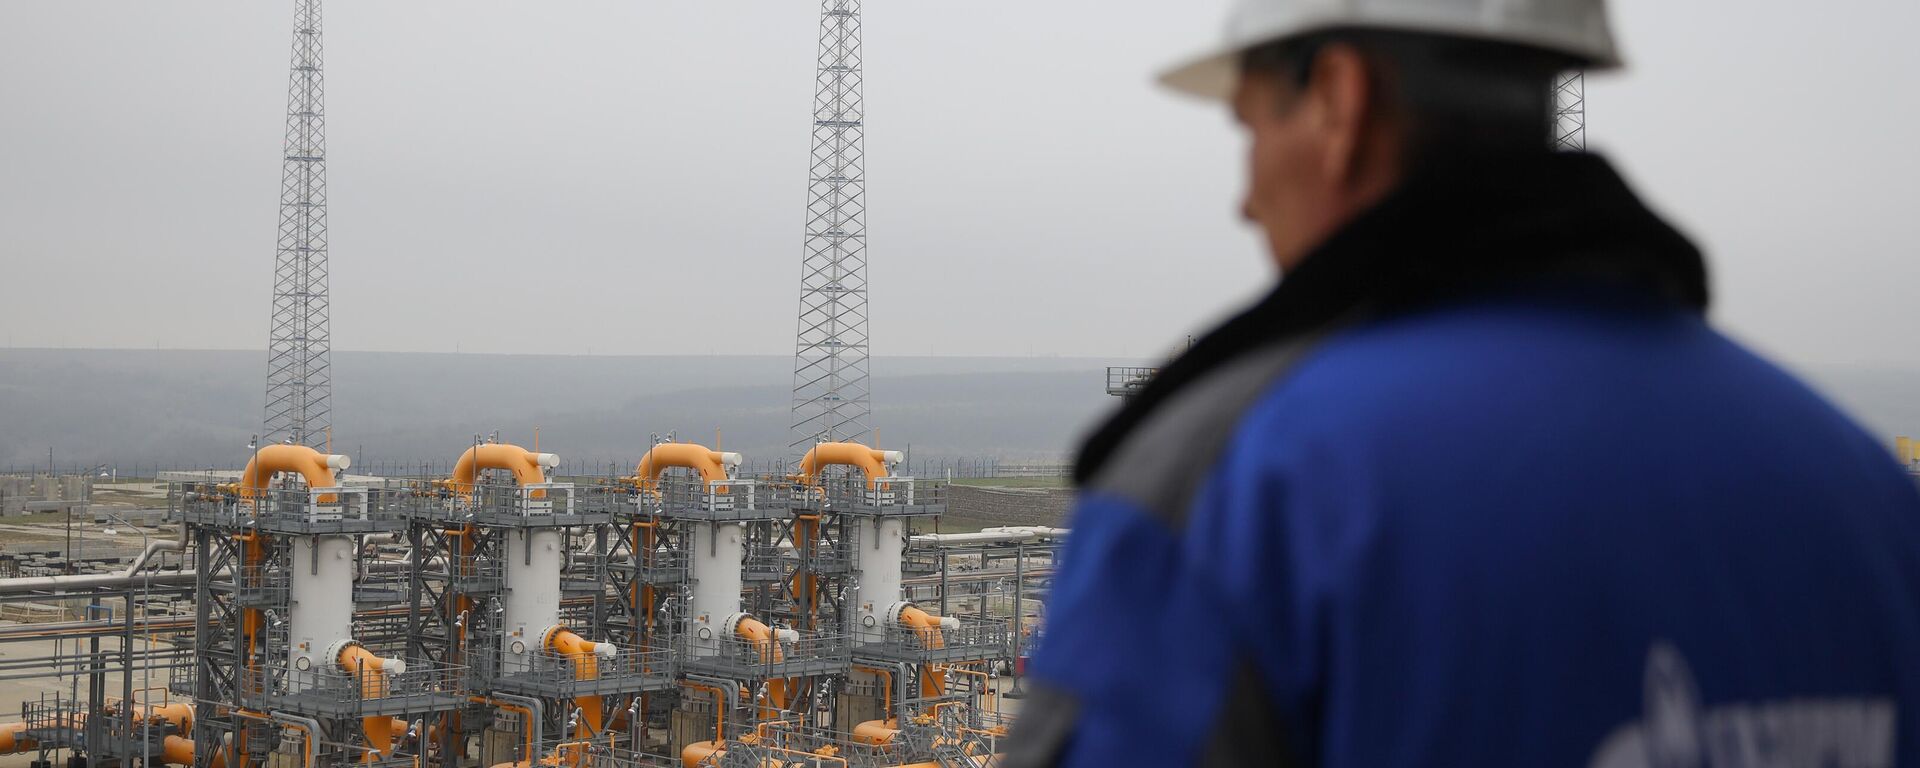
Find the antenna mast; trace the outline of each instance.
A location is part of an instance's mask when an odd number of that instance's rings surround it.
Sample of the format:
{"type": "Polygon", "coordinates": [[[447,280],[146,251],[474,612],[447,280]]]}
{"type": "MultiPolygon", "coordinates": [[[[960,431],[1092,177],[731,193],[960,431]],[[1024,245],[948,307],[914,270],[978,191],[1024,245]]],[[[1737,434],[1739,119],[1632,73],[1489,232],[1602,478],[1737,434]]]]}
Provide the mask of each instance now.
{"type": "Polygon", "coordinates": [[[321,16],[320,0],[296,0],[289,86],[278,245],[274,279],[264,431],[267,439],[319,447],[330,426],[329,307],[321,16]]]}
{"type": "Polygon", "coordinates": [[[809,195],[798,324],[789,450],[798,454],[820,441],[861,441],[869,437],[870,400],[866,232],[864,190],[864,132],[860,0],[823,0],[814,107],[809,195]]]}

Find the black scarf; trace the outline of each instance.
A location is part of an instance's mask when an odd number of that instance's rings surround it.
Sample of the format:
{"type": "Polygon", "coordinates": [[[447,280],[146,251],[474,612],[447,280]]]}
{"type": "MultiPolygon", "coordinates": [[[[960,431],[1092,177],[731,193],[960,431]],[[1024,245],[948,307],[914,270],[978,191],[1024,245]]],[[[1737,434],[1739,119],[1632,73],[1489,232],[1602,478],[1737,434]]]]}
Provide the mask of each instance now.
{"type": "Polygon", "coordinates": [[[1219,326],[1162,369],[1143,390],[1085,441],[1076,466],[1075,481],[1086,484],[1145,416],[1201,376],[1249,350],[1313,332],[1351,314],[1390,315],[1530,281],[1557,278],[1626,284],[1676,306],[1703,312],[1708,302],[1707,272],[1699,251],[1681,234],[1646,208],[1605,160],[1591,154],[1542,154],[1458,164],[1414,178],[1317,247],[1263,299],[1219,326]]]}

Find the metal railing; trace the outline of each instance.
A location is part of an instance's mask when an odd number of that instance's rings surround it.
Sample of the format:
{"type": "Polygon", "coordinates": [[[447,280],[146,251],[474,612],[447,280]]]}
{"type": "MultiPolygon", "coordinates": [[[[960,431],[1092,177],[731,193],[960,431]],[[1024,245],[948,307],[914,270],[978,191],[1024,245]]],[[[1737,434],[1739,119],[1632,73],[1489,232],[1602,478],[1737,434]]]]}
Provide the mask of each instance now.
{"type": "Polygon", "coordinates": [[[724,761],[702,762],[700,766],[745,765],[774,765],[798,768],[868,768],[900,764],[925,755],[915,755],[902,744],[873,745],[854,741],[847,737],[826,729],[804,726],[794,722],[780,721],[753,727],[731,728],[724,761]]]}
{"type": "Polygon", "coordinates": [[[625,681],[643,678],[672,679],[675,673],[674,662],[675,654],[666,650],[621,650],[611,657],[598,656],[591,653],[564,653],[549,649],[517,654],[507,653],[500,667],[501,677],[547,689],[561,695],[571,694],[575,688],[592,689],[595,683],[625,681]]]}
{"type": "Polygon", "coordinates": [[[765,580],[782,578],[787,575],[790,565],[798,563],[791,551],[778,545],[759,545],[747,548],[742,563],[744,577],[749,580],[765,580]]]}
{"type": "Polygon", "coordinates": [[[655,549],[648,552],[644,552],[632,561],[635,581],[641,583],[665,583],[683,581],[689,569],[691,557],[687,551],[675,549],[655,549]]]}
{"type": "Polygon", "coordinates": [[[767,518],[786,514],[792,486],[787,482],[745,478],[710,481],[695,476],[669,475],[662,477],[655,489],[645,494],[639,503],[653,505],[661,514],[680,518],[704,520],[739,520],[767,518]]]}
{"type": "Polygon", "coordinates": [[[582,522],[581,517],[611,515],[625,491],[599,486],[577,487],[570,483],[543,483],[520,485],[479,484],[462,485],[444,481],[413,482],[404,490],[393,494],[392,504],[397,514],[410,519],[451,523],[484,522],[490,523],[571,524],[582,522]]]}
{"type": "Polygon", "coordinates": [[[1109,395],[1127,397],[1137,394],[1157,375],[1159,369],[1152,367],[1107,367],[1106,372],[1106,390],[1109,395]]]}
{"type": "Polygon", "coordinates": [[[870,483],[863,478],[857,476],[829,478],[805,492],[819,500],[823,508],[858,514],[937,514],[943,511],[947,503],[948,491],[945,482],[924,480],[908,477],[891,477],[877,478],[870,483]]]}
{"type": "Polygon", "coordinates": [[[71,747],[78,744],[86,718],[75,701],[66,698],[57,693],[41,693],[37,700],[22,702],[21,711],[25,729],[23,736],[40,749],[55,749],[71,747]]]}
{"type": "Polygon", "coordinates": [[[756,642],[737,637],[702,639],[690,637],[686,641],[685,661],[690,665],[726,672],[740,679],[790,677],[819,674],[823,668],[850,664],[852,646],[849,636],[802,634],[796,640],[784,642],[756,642]]]}
{"type": "Polygon", "coordinates": [[[998,619],[948,618],[949,623],[957,622],[958,626],[945,626],[938,628],[919,628],[890,626],[879,632],[862,631],[859,636],[863,652],[870,652],[875,645],[882,646],[896,655],[932,660],[981,659],[1007,657],[1011,645],[1010,622],[998,619]]]}
{"type": "Polygon", "coordinates": [[[450,559],[447,571],[447,580],[455,592],[476,593],[498,590],[503,584],[505,569],[505,562],[499,558],[482,557],[471,553],[450,559]]]}
{"type": "Polygon", "coordinates": [[[467,667],[461,666],[410,662],[405,672],[391,673],[375,669],[344,670],[318,667],[302,670],[283,664],[264,665],[243,670],[241,676],[242,699],[261,699],[264,704],[277,707],[296,700],[328,703],[331,711],[352,712],[378,702],[433,696],[458,697],[464,695],[467,667]]]}
{"type": "Polygon", "coordinates": [[[247,499],[210,486],[186,489],[177,494],[182,517],[189,522],[234,527],[298,528],[338,526],[347,530],[366,530],[400,524],[404,520],[390,505],[386,492],[381,489],[352,486],[329,488],[268,488],[247,499]]]}
{"type": "Polygon", "coordinates": [[[286,570],[255,565],[241,567],[236,573],[237,579],[234,585],[235,598],[241,605],[258,607],[263,606],[284,605],[289,600],[291,576],[286,570]]]}

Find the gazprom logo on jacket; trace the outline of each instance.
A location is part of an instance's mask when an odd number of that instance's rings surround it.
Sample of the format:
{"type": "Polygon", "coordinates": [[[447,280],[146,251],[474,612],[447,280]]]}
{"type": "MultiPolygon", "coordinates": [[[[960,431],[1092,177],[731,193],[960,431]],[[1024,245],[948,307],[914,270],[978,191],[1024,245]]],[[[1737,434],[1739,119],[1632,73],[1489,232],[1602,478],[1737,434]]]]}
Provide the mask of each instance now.
{"type": "Polygon", "coordinates": [[[1896,706],[1890,698],[1813,698],[1734,703],[1703,710],[1695,680],[1682,655],[1669,644],[1659,643],[1650,648],[1645,675],[1643,720],[1621,726],[1605,739],[1591,761],[1590,768],[1731,768],[1735,766],[1833,766],[1837,768],[1886,768],[1894,765],[1896,706]]]}

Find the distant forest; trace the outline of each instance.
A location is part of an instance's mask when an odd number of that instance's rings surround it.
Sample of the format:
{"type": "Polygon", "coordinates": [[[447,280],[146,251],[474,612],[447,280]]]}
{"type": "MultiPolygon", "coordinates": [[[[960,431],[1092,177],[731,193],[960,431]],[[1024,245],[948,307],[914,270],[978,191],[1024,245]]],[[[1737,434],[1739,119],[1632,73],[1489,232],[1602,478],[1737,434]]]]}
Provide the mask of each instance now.
{"type": "MultiPolygon", "coordinates": [[[[542,450],[560,454],[574,466],[627,466],[646,450],[651,434],[676,431],[682,440],[721,444],[759,464],[784,458],[792,362],[786,357],[606,357],[342,352],[334,354],[334,449],[352,454],[358,467],[453,460],[476,436],[498,430],[505,440],[530,445],[539,426],[542,450]]],[[[264,399],[265,353],[232,351],[48,350],[0,349],[0,471],[45,466],[50,446],[61,469],[89,466],[203,468],[243,465],[248,437],[259,430],[264,399]]],[[[1040,463],[1066,461],[1085,430],[1116,403],[1104,393],[1104,365],[1140,362],[1080,359],[903,357],[874,360],[874,420],[883,447],[910,449],[918,463],[959,460],[1040,463]]],[[[1896,434],[1920,435],[1920,370],[1818,369],[1802,373],[1889,445],[1896,434]]]]}
{"type": "MultiPolygon", "coordinates": [[[[784,357],[607,357],[336,352],[332,363],[334,450],[352,454],[358,468],[398,462],[451,461],[478,435],[498,430],[504,440],[530,445],[538,426],[541,449],[581,464],[629,465],[648,448],[650,434],[677,431],[681,440],[712,443],[766,462],[785,456],[792,360],[784,357]]],[[[0,471],[46,465],[49,446],[59,467],[118,466],[233,467],[245,463],[247,438],[260,430],[264,398],[265,354],[235,351],[53,350],[0,350],[0,471]]],[[[1065,359],[882,358],[873,361],[874,421],[882,447],[911,449],[916,460],[995,458],[1015,462],[1063,462],[1085,428],[1114,402],[1104,391],[1104,361],[1065,359]]]]}

